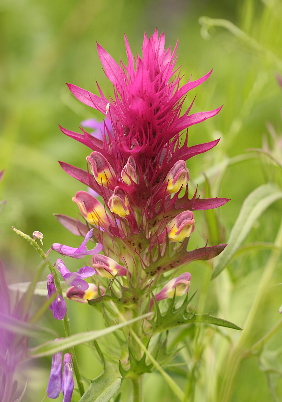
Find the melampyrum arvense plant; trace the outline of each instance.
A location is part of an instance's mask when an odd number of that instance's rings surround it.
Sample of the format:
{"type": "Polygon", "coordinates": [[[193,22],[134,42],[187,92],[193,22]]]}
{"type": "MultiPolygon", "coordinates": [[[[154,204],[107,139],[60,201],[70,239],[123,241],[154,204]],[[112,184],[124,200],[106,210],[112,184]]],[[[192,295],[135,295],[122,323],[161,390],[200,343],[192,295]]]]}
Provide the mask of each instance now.
{"type": "MultiPolygon", "coordinates": [[[[149,342],[154,335],[180,325],[198,321],[240,329],[235,325],[207,314],[201,316],[190,310],[188,293],[192,279],[189,272],[179,273],[178,268],[197,260],[209,260],[221,253],[227,245],[223,244],[189,250],[189,239],[197,228],[193,211],[217,208],[229,201],[225,198],[214,198],[202,199],[197,193],[189,194],[188,189],[190,174],[186,164],[187,160],[216,146],[219,140],[188,147],[188,128],[216,115],[221,109],[190,114],[194,102],[183,113],[182,108],[187,93],[209,78],[211,71],[201,78],[181,85],[182,77],[176,66],[176,49],[165,48],[165,36],[156,31],[149,39],[145,34],[142,49],[142,57],[133,57],[126,36],[125,41],[128,64],[118,63],[98,44],[98,53],[107,77],[113,84],[114,89],[112,98],[107,98],[98,86],[99,96],[70,84],[69,89],[78,100],[102,113],[105,119],[102,124],[92,120],[85,122],[85,126],[96,128],[95,133],[88,133],[81,127],[81,134],[61,128],[63,133],[87,146],[92,152],[87,156],[85,171],[61,161],[61,166],[67,173],[87,186],[87,191],[78,191],[73,198],[79,209],[82,221],[63,215],[57,215],[58,220],[75,235],[84,236],[81,246],[77,249],[54,242],[52,249],[64,256],[80,259],[91,255],[91,266],[78,266],[77,272],[70,272],[61,258],[56,261],[57,269],[69,287],[66,293],[68,299],[93,306],[103,311],[106,327],[135,318],[146,313],[152,313],[136,325],[131,326],[116,338],[120,344],[120,355],[110,363],[115,364],[120,378],[133,380],[133,401],[141,401],[142,397],[139,385],[142,375],[159,368],[157,347],[150,351],[149,342]],[[98,244],[90,251],[86,246],[91,240],[98,244]],[[163,299],[171,299],[169,303],[162,302],[163,299]],[[180,304],[178,298],[185,295],[180,304]]],[[[49,397],[56,399],[62,390],[65,402],[71,401],[74,384],[71,378],[71,353],[53,355],[51,374],[47,392],[49,397]]],[[[56,319],[62,319],[67,311],[63,296],[59,293],[50,306],[56,319]]],[[[47,284],[49,298],[57,291],[53,273],[49,274],[47,284]]],[[[86,395],[96,401],[95,380],[86,395]]],[[[118,390],[114,389],[110,396],[107,400],[118,390]]],[[[104,354],[99,350],[100,358],[104,354]]]]}

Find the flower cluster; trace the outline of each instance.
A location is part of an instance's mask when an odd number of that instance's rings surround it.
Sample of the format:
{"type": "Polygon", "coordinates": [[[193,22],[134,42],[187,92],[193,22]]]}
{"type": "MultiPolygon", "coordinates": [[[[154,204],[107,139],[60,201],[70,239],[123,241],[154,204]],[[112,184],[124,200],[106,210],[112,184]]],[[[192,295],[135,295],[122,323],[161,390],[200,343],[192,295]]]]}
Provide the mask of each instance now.
{"type": "Polygon", "coordinates": [[[199,259],[210,259],[221,253],[226,245],[199,248],[187,251],[189,239],[195,229],[194,211],[220,207],[227,202],[227,198],[214,198],[202,199],[195,193],[189,199],[188,184],[190,176],[186,163],[189,159],[214,147],[219,140],[188,147],[187,128],[216,115],[221,109],[190,114],[193,102],[186,111],[181,112],[186,95],[192,89],[203,83],[210,76],[211,72],[194,81],[189,81],[181,87],[181,76],[176,67],[176,49],[165,48],[165,37],[156,31],[149,39],[145,34],[142,49],[142,56],[133,57],[126,36],[125,41],[128,64],[117,64],[109,54],[98,44],[98,53],[106,75],[114,86],[114,97],[106,98],[99,86],[99,96],[74,85],[68,85],[71,92],[78,100],[102,113],[105,117],[104,122],[98,124],[92,119],[83,122],[84,127],[94,128],[94,132],[88,134],[82,126],[80,134],[60,127],[63,133],[89,147],[92,153],[86,157],[87,167],[86,171],[60,161],[62,167],[67,173],[87,186],[90,191],[78,191],[73,198],[85,222],[62,215],[57,215],[58,220],[75,235],[86,236],[82,244],[77,250],[60,244],[53,244],[52,248],[63,256],[81,258],[86,255],[92,255],[92,266],[80,268],[76,273],[69,272],[62,260],[57,260],[57,268],[70,288],[67,293],[68,298],[83,302],[92,299],[106,297],[107,290],[96,283],[89,284],[85,279],[103,277],[118,283],[118,298],[125,305],[142,305],[141,313],[148,311],[156,301],[184,294],[189,290],[191,275],[187,272],[172,280],[152,299],[152,291],[168,276],[167,272],[199,259]],[[91,239],[99,243],[93,250],[86,250],[86,243],[91,239]],[[145,296],[149,302],[144,304],[145,296]]]}
{"type": "Polygon", "coordinates": [[[47,394],[49,398],[53,399],[57,399],[62,390],[63,396],[63,402],[71,402],[74,386],[73,374],[72,357],[71,353],[66,353],[63,358],[62,352],[58,352],[52,356],[52,363],[49,381],[47,389],[47,394]]]}

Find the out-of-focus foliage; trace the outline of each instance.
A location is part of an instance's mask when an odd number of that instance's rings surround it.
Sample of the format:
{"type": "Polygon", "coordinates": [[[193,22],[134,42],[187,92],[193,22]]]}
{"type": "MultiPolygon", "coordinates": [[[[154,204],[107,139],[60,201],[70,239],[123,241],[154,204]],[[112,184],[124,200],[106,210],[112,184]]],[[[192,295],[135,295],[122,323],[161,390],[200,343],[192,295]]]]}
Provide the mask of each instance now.
{"type": "MultiPolygon", "coordinates": [[[[96,40],[117,59],[126,60],[122,37],[125,32],[135,53],[139,51],[144,31],[150,35],[156,27],[165,31],[167,44],[172,45],[179,39],[179,62],[186,81],[192,75],[195,80],[213,68],[213,73],[207,82],[191,92],[186,101],[187,106],[197,94],[193,111],[208,110],[225,105],[218,116],[190,129],[190,145],[221,137],[219,145],[211,151],[189,162],[192,186],[199,184],[199,192],[233,199],[227,205],[219,209],[216,216],[207,216],[208,224],[203,221],[200,212],[196,218],[199,227],[206,228],[192,238],[193,245],[203,247],[216,219],[226,231],[212,232],[212,236],[227,240],[244,201],[251,192],[263,184],[272,183],[281,187],[281,168],[266,155],[247,149],[260,148],[267,142],[277,158],[277,146],[270,137],[267,126],[270,122],[281,141],[282,131],[282,90],[277,83],[276,74],[282,74],[282,0],[199,1],[193,0],[149,0],[145,1],[75,0],[62,1],[4,0],[0,3],[0,28],[1,36],[0,59],[0,84],[1,88],[0,111],[0,170],[6,169],[0,188],[0,199],[7,201],[1,216],[0,256],[14,281],[30,280],[39,259],[30,247],[10,229],[12,225],[29,234],[36,230],[44,233],[44,246],[47,250],[53,242],[78,246],[81,240],[68,233],[54,218],[53,213],[62,213],[79,217],[76,205],[70,200],[76,191],[86,189],[61,171],[57,159],[85,169],[87,148],[64,136],[58,129],[58,124],[76,132],[82,120],[93,116],[100,117],[97,112],[81,104],[70,95],[64,82],[70,82],[96,93],[96,80],[107,94],[111,94],[112,89],[102,70],[96,51],[96,40]],[[207,172],[209,186],[201,173],[207,172]]],[[[270,255],[282,245],[273,246],[281,219],[281,201],[276,201],[257,220],[225,271],[209,285],[210,265],[196,262],[189,267],[193,276],[192,291],[199,290],[195,298],[199,313],[209,311],[244,327],[245,320],[258,292],[259,281],[269,263],[270,255]]],[[[176,358],[177,365],[168,366],[167,371],[182,386],[187,395],[195,392],[195,402],[220,400],[221,378],[229,349],[239,335],[226,330],[195,326],[175,331],[170,342],[179,341],[185,346],[176,358]]],[[[274,353],[281,345],[281,331],[279,327],[272,338],[253,351],[253,357],[243,361],[233,383],[230,401],[264,402],[281,400],[282,388],[279,356],[274,353]]],[[[272,286],[282,282],[281,267],[278,262],[263,292],[263,298],[243,346],[251,347],[280,320],[277,311],[282,302],[281,286],[272,286]]],[[[93,319],[93,309],[73,303],[70,307],[73,333],[103,328],[102,319],[99,315],[93,319]]],[[[146,401],[171,401],[172,397],[159,374],[153,373],[145,382],[146,401]]],[[[89,379],[103,371],[93,356],[90,361],[88,347],[79,347],[78,360],[89,379]]],[[[30,374],[30,387],[36,390],[36,401],[44,396],[46,379],[37,382],[37,377],[46,376],[50,361],[45,361],[41,370],[30,374]]],[[[54,323],[50,314],[45,320],[60,333],[60,323],[54,323]]]]}

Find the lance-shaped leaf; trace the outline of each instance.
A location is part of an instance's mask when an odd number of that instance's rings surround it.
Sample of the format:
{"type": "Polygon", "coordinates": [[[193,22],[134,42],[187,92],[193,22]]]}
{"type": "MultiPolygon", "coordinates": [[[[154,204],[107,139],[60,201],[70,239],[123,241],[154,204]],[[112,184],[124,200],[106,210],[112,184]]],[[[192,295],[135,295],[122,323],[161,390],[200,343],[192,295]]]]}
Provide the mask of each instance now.
{"type": "Polygon", "coordinates": [[[254,223],[264,211],[267,207],[277,200],[282,198],[282,192],[279,188],[272,184],[267,184],[259,187],[248,196],[244,202],[242,208],[228,239],[228,246],[219,259],[212,275],[212,279],[219,275],[221,271],[225,268],[241,245],[251,229],[254,223]]]}
{"type": "Polygon", "coordinates": [[[52,355],[56,353],[80,344],[94,340],[113,332],[125,326],[133,323],[144,318],[148,317],[151,313],[146,314],[133,319],[101,330],[97,330],[86,332],[78,333],[65,338],[54,341],[47,342],[43,344],[29,350],[29,355],[33,357],[38,357],[52,355]]]}

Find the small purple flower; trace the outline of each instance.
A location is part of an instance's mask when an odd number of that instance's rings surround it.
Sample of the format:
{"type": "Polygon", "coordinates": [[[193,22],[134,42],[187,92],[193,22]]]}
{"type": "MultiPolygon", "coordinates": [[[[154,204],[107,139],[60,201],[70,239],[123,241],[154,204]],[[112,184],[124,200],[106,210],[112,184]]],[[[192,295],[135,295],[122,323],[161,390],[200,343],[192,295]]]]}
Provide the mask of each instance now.
{"type": "Polygon", "coordinates": [[[94,275],[96,272],[94,268],[87,266],[85,266],[80,269],[76,272],[70,272],[67,268],[64,263],[61,259],[57,259],[56,264],[59,271],[65,281],[68,285],[74,286],[79,289],[84,291],[88,289],[89,285],[83,278],[86,278],[94,275]]]}
{"type": "MultiPolygon", "coordinates": [[[[54,318],[60,320],[61,320],[65,317],[66,313],[67,310],[65,301],[62,296],[58,294],[55,299],[51,304],[49,308],[53,313],[54,318]]],[[[57,291],[55,286],[54,279],[54,275],[50,273],[47,277],[47,289],[48,293],[47,297],[50,298],[57,291]]]]}
{"type": "Polygon", "coordinates": [[[101,252],[103,248],[102,244],[98,243],[93,249],[89,250],[87,249],[86,245],[93,235],[93,229],[91,229],[86,235],[84,240],[81,245],[77,248],[75,248],[57,243],[52,244],[52,249],[56,251],[62,255],[67,256],[78,259],[80,259],[87,255],[94,255],[101,252]]]}
{"type": "Polygon", "coordinates": [[[56,399],[59,395],[61,391],[62,387],[62,352],[58,352],[52,356],[52,362],[51,369],[48,386],[47,389],[47,393],[48,397],[52,399],[56,399]]]}
{"type": "Polygon", "coordinates": [[[103,139],[103,132],[107,131],[112,131],[112,127],[110,119],[108,118],[102,121],[97,120],[93,118],[92,118],[82,121],[81,124],[82,126],[94,130],[91,134],[92,135],[101,140],[103,139]]]}
{"type": "Polygon", "coordinates": [[[73,373],[72,356],[69,352],[64,355],[64,371],[62,385],[62,392],[64,396],[63,401],[64,402],[71,402],[74,386],[73,373]]]}

